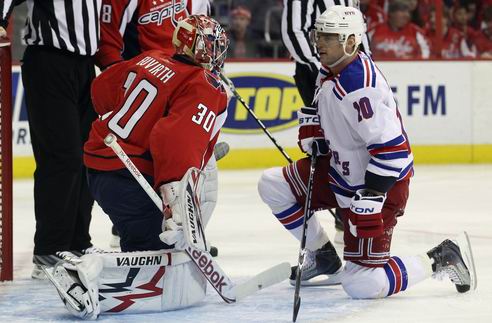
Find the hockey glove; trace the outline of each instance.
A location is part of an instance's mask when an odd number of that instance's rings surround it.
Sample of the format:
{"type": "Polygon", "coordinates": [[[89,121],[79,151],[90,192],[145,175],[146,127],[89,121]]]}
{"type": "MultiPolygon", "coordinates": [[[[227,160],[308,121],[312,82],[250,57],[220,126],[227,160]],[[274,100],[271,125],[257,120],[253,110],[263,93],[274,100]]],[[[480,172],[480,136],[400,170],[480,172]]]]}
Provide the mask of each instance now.
{"type": "Polygon", "coordinates": [[[182,250],[186,249],[187,243],[184,234],[182,225],[178,225],[172,218],[163,221],[163,227],[164,225],[163,232],[158,236],[162,241],[169,246],[174,245],[174,249],[178,250],[182,250]]]}
{"type": "Polygon", "coordinates": [[[350,204],[349,217],[348,221],[350,233],[354,236],[360,238],[371,238],[379,236],[384,233],[384,228],[382,214],[382,209],[387,195],[378,195],[372,192],[362,189],[361,190],[357,190],[350,204]]]}
{"type": "Polygon", "coordinates": [[[158,236],[162,241],[169,246],[174,245],[174,248],[178,250],[184,250],[186,247],[186,241],[183,230],[181,210],[179,206],[179,199],[178,195],[179,187],[179,182],[172,182],[162,185],[160,188],[161,195],[163,199],[164,214],[162,226],[163,232],[158,236]]]}
{"type": "Polygon", "coordinates": [[[298,144],[301,150],[306,153],[310,155],[312,154],[312,146],[313,144],[317,146],[317,155],[327,155],[329,152],[328,146],[324,137],[324,133],[320,125],[319,117],[317,114],[317,109],[310,107],[302,107],[297,113],[299,124],[298,140],[298,144]]]}

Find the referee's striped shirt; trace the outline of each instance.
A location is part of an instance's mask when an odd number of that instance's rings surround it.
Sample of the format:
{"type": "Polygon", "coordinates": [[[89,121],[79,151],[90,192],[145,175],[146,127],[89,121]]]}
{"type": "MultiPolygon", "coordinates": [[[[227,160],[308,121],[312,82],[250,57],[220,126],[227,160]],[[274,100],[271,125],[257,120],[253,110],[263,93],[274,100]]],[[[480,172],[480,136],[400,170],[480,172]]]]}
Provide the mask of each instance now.
{"type": "MultiPolygon", "coordinates": [[[[359,0],[284,0],[284,7],[282,17],[282,38],[285,45],[294,59],[299,63],[309,65],[313,71],[320,69],[319,56],[313,44],[311,43],[309,33],[314,27],[316,18],[328,8],[335,5],[344,5],[359,8],[359,0]]],[[[363,38],[364,49],[367,49],[367,37],[363,38]]]]}
{"type": "MultiPolygon", "coordinates": [[[[26,45],[41,45],[53,47],[71,52],[80,55],[94,55],[98,47],[99,37],[100,32],[99,21],[102,0],[26,0],[28,11],[25,26],[23,32],[23,40],[26,45]]],[[[23,0],[3,0],[0,4],[0,25],[5,26],[14,5],[21,3],[23,0]]]]}

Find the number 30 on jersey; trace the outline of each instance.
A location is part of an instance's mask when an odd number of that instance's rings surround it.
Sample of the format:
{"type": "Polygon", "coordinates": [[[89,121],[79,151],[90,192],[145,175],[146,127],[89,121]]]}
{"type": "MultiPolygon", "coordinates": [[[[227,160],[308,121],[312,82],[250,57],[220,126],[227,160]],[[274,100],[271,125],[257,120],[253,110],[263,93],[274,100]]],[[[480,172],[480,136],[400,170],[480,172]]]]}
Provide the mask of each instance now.
{"type": "Polygon", "coordinates": [[[198,111],[199,110],[196,114],[192,116],[192,121],[197,124],[202,126],[204,130],[208,133],[213,125],[216,118],[216,114],[212,111],[209,111],[207,107],[204,105],[200,103],[197,107],[198,111]]]}

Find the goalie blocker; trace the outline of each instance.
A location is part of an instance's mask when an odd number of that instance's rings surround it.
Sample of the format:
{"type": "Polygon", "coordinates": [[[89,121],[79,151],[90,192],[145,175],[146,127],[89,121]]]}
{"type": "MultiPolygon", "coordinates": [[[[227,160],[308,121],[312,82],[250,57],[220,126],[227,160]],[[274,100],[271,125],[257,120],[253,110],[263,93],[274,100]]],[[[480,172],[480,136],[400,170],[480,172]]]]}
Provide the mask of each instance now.
{"type": "Polygon", "coordinates": [[[191,306],[203,300],[206,294],[207,280],[184,252],[171,252],[167,251],[158,251],[97,254],[85,255],[80,258],[62,261],[52,269],[44,269],[49,279],[55,286],[63,302],[70,313],[80,318],[87,319],[95,319],[101,314],[129,314],[159,312],[179,309],[191,306]]]}

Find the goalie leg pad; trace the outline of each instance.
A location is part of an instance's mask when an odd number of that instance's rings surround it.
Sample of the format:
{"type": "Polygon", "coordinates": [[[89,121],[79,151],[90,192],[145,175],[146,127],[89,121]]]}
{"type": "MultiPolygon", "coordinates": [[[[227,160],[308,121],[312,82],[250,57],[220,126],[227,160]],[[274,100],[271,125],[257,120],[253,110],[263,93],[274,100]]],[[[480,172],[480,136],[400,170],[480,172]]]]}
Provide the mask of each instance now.
{"type": "Polygon", "coordinates": [[[100,305],[102,314],[126,314],[147,313],[173,310],[191,306],[204,299],[206,291],[206,280],[186,254],[182,252],[161,251],[155,251],[120,253],[111,253],[102,255],[104,266],[99,278],[100,305]]]}
{"type": "Polygon", "coordinates": [[[202,190],[201,189],[200,199],[201,211],[203,224],[205,228],[210,219],[215,208],[217,202],[218,190],[218,174],[216,162],[215,157],[212,155],[208,163],[205,167],[202,173],[205,177],[202,190]]]}

